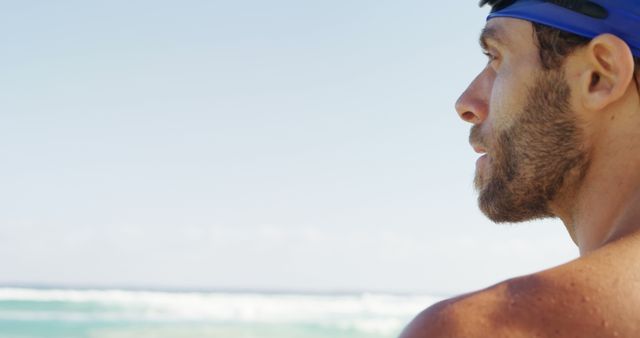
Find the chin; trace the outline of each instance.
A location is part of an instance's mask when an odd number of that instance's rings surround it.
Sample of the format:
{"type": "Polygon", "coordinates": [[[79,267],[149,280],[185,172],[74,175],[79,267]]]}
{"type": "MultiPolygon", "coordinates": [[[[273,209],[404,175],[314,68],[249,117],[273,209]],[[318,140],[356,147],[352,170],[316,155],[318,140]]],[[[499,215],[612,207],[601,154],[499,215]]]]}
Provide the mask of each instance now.
{"type": "Polygon", "coordinates": [[[497,180],[492,180],[486,181],[478,177],[476,184],[479,192],[478,201],[479,208],[489,219],[495,223],[517,223],[540,219],[548,218],[553,216],[548,207],[548,201],[544,194],[534,189],[529,191],[518,189],[512,189],[508,182],[497,180]]]}

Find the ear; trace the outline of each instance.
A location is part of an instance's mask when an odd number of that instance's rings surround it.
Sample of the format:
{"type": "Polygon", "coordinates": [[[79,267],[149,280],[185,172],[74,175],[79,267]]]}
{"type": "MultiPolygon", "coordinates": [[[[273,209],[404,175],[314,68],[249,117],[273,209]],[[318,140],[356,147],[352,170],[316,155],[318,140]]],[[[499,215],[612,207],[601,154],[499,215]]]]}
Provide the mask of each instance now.
{"type": "Polygon", "coordinates": [[[634,75],[634,63],[633,56],[627,44],[622,40],[616,36],[611,34],[603,34],[594,38],[583,50],[582,56],[586,58],[585,67],[580,78],[583,103],[585,107],[594,110],[600,110],[623,97],[631,83],[634,75]]]}

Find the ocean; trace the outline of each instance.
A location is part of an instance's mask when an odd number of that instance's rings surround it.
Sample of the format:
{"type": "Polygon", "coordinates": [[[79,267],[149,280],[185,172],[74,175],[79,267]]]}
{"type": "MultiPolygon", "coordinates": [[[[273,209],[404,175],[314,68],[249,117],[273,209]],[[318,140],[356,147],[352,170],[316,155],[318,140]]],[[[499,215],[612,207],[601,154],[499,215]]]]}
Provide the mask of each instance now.
{"type": "Polygon", "coordinates": [[[422,295],[399,295],[379,293],[339,294],[308,294],[213,292],[170,292],[127,290],[82,290],[60,289],[0,288],[0,338],[86,338],[167,338],[172,337],[209,338],[395,338],[411,318],[424,308],[442,298],[422,295]]]}

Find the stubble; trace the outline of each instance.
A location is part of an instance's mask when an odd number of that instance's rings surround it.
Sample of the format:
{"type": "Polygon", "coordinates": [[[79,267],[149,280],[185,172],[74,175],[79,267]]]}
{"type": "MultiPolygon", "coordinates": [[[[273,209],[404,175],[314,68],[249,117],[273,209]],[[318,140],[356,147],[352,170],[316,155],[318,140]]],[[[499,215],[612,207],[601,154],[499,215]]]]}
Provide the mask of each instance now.
{"type": "Polygon", "coordinates": [[[569,180],[570,175],[584,176],[587,169],[588,159],[587,153],[583,149],[583,143],[577,118],[570,108],[570,88],[561,69],[540,72],[529,91],[523,108],[509,128],[498,133],[496,137],[481,135],[479,124],[473,127],[470,136],[472,142],[487,145],[489,161],[484,173],[476,173],[475,186],[479,192],[478,203],[483,213],[494,222],[520,222],[540,218],[553,217],[549,205],[565,186],[565,181],[579,184],[579,180],[569,180]]]}

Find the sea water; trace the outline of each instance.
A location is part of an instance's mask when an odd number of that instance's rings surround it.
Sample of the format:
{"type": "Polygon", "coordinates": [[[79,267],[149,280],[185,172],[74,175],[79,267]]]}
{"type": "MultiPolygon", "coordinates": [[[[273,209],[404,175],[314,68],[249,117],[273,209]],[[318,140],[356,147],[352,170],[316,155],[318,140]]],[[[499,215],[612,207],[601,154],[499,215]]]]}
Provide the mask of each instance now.
{"type": "Polygon", "coordinates": [[[398,295],[378,293],[340,294],[227,293],[223,292],[171,292],[116,290],[92,290],[0,288],[0,338],[33,338],[37,337],[66,338],[170,338],[183,337],[196,338],[395,338],[411,318],[421,310],[439,300],[439,297],[414,295],[398,295]]]}

